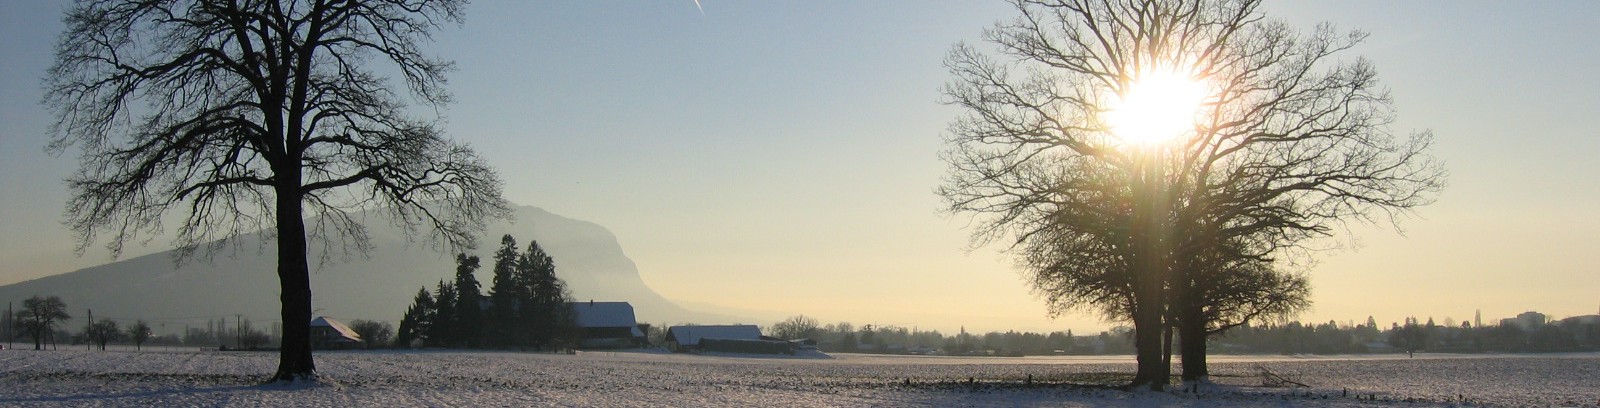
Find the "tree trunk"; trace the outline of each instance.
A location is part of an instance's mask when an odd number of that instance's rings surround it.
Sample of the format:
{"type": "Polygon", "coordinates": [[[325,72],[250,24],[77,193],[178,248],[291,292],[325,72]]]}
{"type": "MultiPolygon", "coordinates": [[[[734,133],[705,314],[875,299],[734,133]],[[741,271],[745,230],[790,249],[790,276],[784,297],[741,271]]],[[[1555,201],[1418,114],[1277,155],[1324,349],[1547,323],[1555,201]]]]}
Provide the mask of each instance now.
{"type": "Polygon", "coordinates": [[[1174,350],[1173,349],[1174,324],[1169,317],[1163,326],[1163,345],[1162,349],[1163,365],[1170,369],[1174,350]]]}
{"type": "Polygon", "coordinates": [[[1186,387],[1196,382],[1205,383],[1210,382],[1206,358],[1206,345],[1209,335],[1207,328],[1208,322],[1205,317],[1203,304],[1196,282],[1193,278],[1196,272],[1195,266],[1191,264],[1186,267],[1176,269],[1178,277],[1173,278],[1174,286],[1173,306],[1176,327],[1178,332],[1181,364],[1182,368],[1181,379],[1186,387]]]}
{"type": "Polygon", "coordinates": [[[1202,312],[1199,307],[1185,306],[1180,311],[1182,315],[1178,322],[1180,342],[1182,371],[1182,380],[1187,384],[1191,382],[1206,383],[1210,381],[1207,363],[1207,336],[1206,323],[1202,316],[1202,312]]]}
{"type": "Polygon", "coordinates": [[[1162,330],[1162,319],[1160,310],[1146,311],[1142,309],[1157,309],[1149,306],[1141,306],[1134,316],[1137,371],[1129,388],[1135,388],[1147,385],[1154,391],[1162,391],[1169,380],[1170,374],[1170,367],[1164,366],[1165,360],[1162,356],[1161,338],[1162,330]]]}
{"type": "Polygon", "coordinates": [[[1130,389],[1148,384],[1153,391],[1162,391],[1170,380],[1170,366],[1163,355],[1162,336],[1165,326],[1165,284],[1167,276],[1165,237],[1166,206],[1162,199],[1163,181],[1160,150],[1155,148],[1138,167],[1133,219],[1134,276],[1133,281],[1134,308],[1132,315],[1135,328],[1135,340],[1137,371],[1130,389]]]}
{"type": "Polygon", "coordinates": [[[291,176],[280,173],[280,177],[290,178],[294,180],[292,187],[280,186],[277,193],[277,239],[279,246],[278,272],[281,290],[281,313],[283,332],[279,369],[268,382],[285,381],[316,380],[316,374],[310,346],[311,294],[309,279],[309,261],[307,253],[307,240],[303,217],[302,197],[299,193],[298,173],[291,176]]]}
{"type": "Polygon", "coordinates": [[[1170,380],[1170,367],[1163,356],[1162,335],[1165,327],[1162,276],[1154,271],[1159,265],[1148,252],[1137,255],[1138,266],[1134,289],[1135,307],[1132,314],[1135,332],[1134,346],[1136,350],[1137,372],[1129,388],[1135,388],[1147,385],[1154,391],[1162,391],[1170,380]]]}

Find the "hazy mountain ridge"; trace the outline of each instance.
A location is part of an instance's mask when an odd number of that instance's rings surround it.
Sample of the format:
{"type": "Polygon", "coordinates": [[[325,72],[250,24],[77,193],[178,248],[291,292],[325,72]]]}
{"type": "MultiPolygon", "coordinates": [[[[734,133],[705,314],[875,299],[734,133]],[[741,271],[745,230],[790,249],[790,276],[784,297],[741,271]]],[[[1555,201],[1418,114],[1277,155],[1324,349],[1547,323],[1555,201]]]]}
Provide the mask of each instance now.
{"type": "MultiPolygon", "coordinates": [[[[0,300],[18,302],[36,294],[61,296],[75,318],[66,326],[76,330],[85,309],[94,309],[97,318],[146,319],[154,324],[185,324],[241,314],[258,322],[278,321],[279,309],[275,248],[269,244],[263,248],[255,236],[241,237],[237,252],[218,255],[210,261],[196,260],[175,266],[169,252],[156,253],[0,287],[0,300]]],[[[555,259],[558,275],[567,282],[575,300],[627,301],[633,304],[640,321],[659,324],[689,322],[711,323],[741,320],[719,314],[690,311],[660,296],[646,285],[612,233],[596,223],[563,217],[535,207],[515,207],[515,221],[491,223],[472,254],[482,258],[482,266],[476,274],[485,293],[492,284],[492,254],[506,233],[514,236],[521,251],[534,239],[555,259]]],[[[368,223],[373,249],[368,257],[311,266],[314,314],[346,319],[398,320],[419,288],[433,289],[439,280],[454,279],[454,255],[438,252],[419,242],[408,242],[403,231],[381,222],[368,223]]],[[[181,328],[158,327],[157,332],[176,332],[181,328]]]]}

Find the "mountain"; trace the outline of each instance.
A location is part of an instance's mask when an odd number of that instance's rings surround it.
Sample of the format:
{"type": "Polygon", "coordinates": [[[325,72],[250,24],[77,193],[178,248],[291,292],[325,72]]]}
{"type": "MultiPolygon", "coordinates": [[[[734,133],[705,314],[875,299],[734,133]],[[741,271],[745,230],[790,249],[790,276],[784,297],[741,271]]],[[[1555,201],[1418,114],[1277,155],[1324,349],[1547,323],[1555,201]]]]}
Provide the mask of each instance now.
{"type": "MultiPolygon", "coordinates": [[[[34,295],[60,295],[75,318],[65,327],[76,331],[86,308],[94,310],[95,317],[121,320],[146,319],[161,333],[181,331],[181,326],[240,314],[258,323],[279,321],[279,307],[275,247],[252,236],[239,238],[237,251],[175,265],[169,251],[143,256],[0,287],[0,301],[18,302],[34,295]]],[[[689,322],[720,323],[741,320],[730,316],[688,310],[660,296],[647,286],[610,231],[594,223],[563,217],[535,207],[515,207],[515,221],[491,223],[473,254],[483,259],[477,275],[485,294],[492,284],[492,254],[505,233],[517,238],[519,250],[525,250],[530,240],[536,240],[556,262],[557,271],[577,301],[627,301],[634,305],[639,321],[660,324],[689,322]]],[[[348,261],[333,260],[321,266],[312,264],[313,313],[346,320],[363,319],[397,322],[420,287],[432,291],[439,280],[454,280],[454,255],[434,251],[425,242],[409,242],[401,230],[379,221],[368,227],[374,250],[365,258],[358,256],[348,261]]]]}

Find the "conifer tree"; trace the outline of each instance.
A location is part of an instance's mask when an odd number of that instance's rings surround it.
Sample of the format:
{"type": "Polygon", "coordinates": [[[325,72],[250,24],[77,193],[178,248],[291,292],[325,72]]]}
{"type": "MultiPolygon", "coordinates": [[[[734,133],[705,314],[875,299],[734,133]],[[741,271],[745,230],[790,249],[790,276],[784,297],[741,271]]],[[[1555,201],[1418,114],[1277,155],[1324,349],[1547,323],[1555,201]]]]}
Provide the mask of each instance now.
{"type": "Polygon", "coordinates": [[[455,281],[456,295],[454,300],[456,317],[454,322],[458,336],[457,341],[460,346],[471,347],[476,347],[482,343],[484,329],[481,287],[475,276],[475,272],[480,266],[480,261],[478,257],[459,254],[457,258],[457,268],[455,281]]]}
{"type": "Polygon", "coordinates": [[[514,238],[510,234],[503,236],[501,248],[494,254],[493,279],[489,295],[491,306],[487,318],[489,329],[490,345],[501,347],[519,346],[524,343],[517,341],[517,331],[513,330],[518,320],[516,314],[518,300],[528,298],[523,286],[517,284],[517,278],[519,251],[514,238]]]}
{"type": "Polygon", "coordinates": [[[457,316],[455,301],[457,293],[453,283],[441,280],[438,284],[434,295],[436,307],[426,331],[426,344],[445,347],[455,346],[459,344],[455,321],[457,316]]]}
{"type": "Polygon", "coordinates": [[[408,347],[415,341],[421,340],[426,343],[430,325],[434,318],[437,306],[433,297],[425,288],[420,288],[413,303],[403,316],[395,341],[397,346],[408,347]]]}
{"type": "Polygon", "coordinates": [[[555,346],[559,339],[570,331],[565,329],[573,321],[571,310],[567,305],[568,297],[563,283],[556,277],[554,260],[533,240],[519,260],[517,274],[518,284],[527,291],[525,300],[519,303],[526,306],[520,308],[520,328],[526,337],[527,345],[539,349],[555,346]]]}

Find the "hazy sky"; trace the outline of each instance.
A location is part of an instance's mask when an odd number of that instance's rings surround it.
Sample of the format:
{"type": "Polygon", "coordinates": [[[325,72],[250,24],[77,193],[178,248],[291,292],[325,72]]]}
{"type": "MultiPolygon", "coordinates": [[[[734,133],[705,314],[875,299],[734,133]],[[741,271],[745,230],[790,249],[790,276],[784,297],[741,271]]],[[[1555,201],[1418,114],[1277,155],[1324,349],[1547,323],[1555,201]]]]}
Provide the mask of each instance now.
{"type": "MultiPolygon", "coordinates": [[[[1100,330],[1107,326],[1092,315],[1069,315],[1051,321],[1008,260],[991,248],[967,252],[966,217],[945,217],[933,192],[945,170],[938,158],[943,130],[958,111],[939,104],[938,88],[951,77],[940,64],[954,42],[977,42],[982,29],[1015,13],[1004,3],[899,1],[841,2],[702,1],[703,15],[691,0],[640,2],[536,2],[479,0],[468,7],[466,25],[439,33],[435,53],[459,63],[449,86],[458,100],[445,111],[448,133],[473,145],[501,170],[509,200],[604,225],[615,233],[649,285],[685,305],[709,304],[773,315],[807,314],[828,322],[891,324],[945,330],[1100,330]]],[[[1385,227],[1347,230],[1360,247],[1323,254],[1311,271],[1315,306],[1302,321],[1362,321],[1370,314],[1386,324],[1410,315],[1466,320],[1479,308],[1487,321],[1534,309],[1557,317],[1596,313],[1600,306],[1600,64],[1600,2],[1348,2],[1267,4],[1267,14],[1306,29],[1321,21],[1372,33],[1368,43],[1348,55],[1372,59],[1400,109],[1396,133],[1432,128],[1451,176],[1441,199],[1404,223],[1404,237],[1385,227]]],[[[61,180],[75,167],[75,154],[53,157],[43,153],[50,113],[37,103],[65,1],[2,1],[0,16],[0,285],[106,262],[103,249],[73,258],[69,233],[58,222],[67,193],[61,180]]],[[[129,250],[134,255],[166,249],[165,240],[129,250]]]]}

